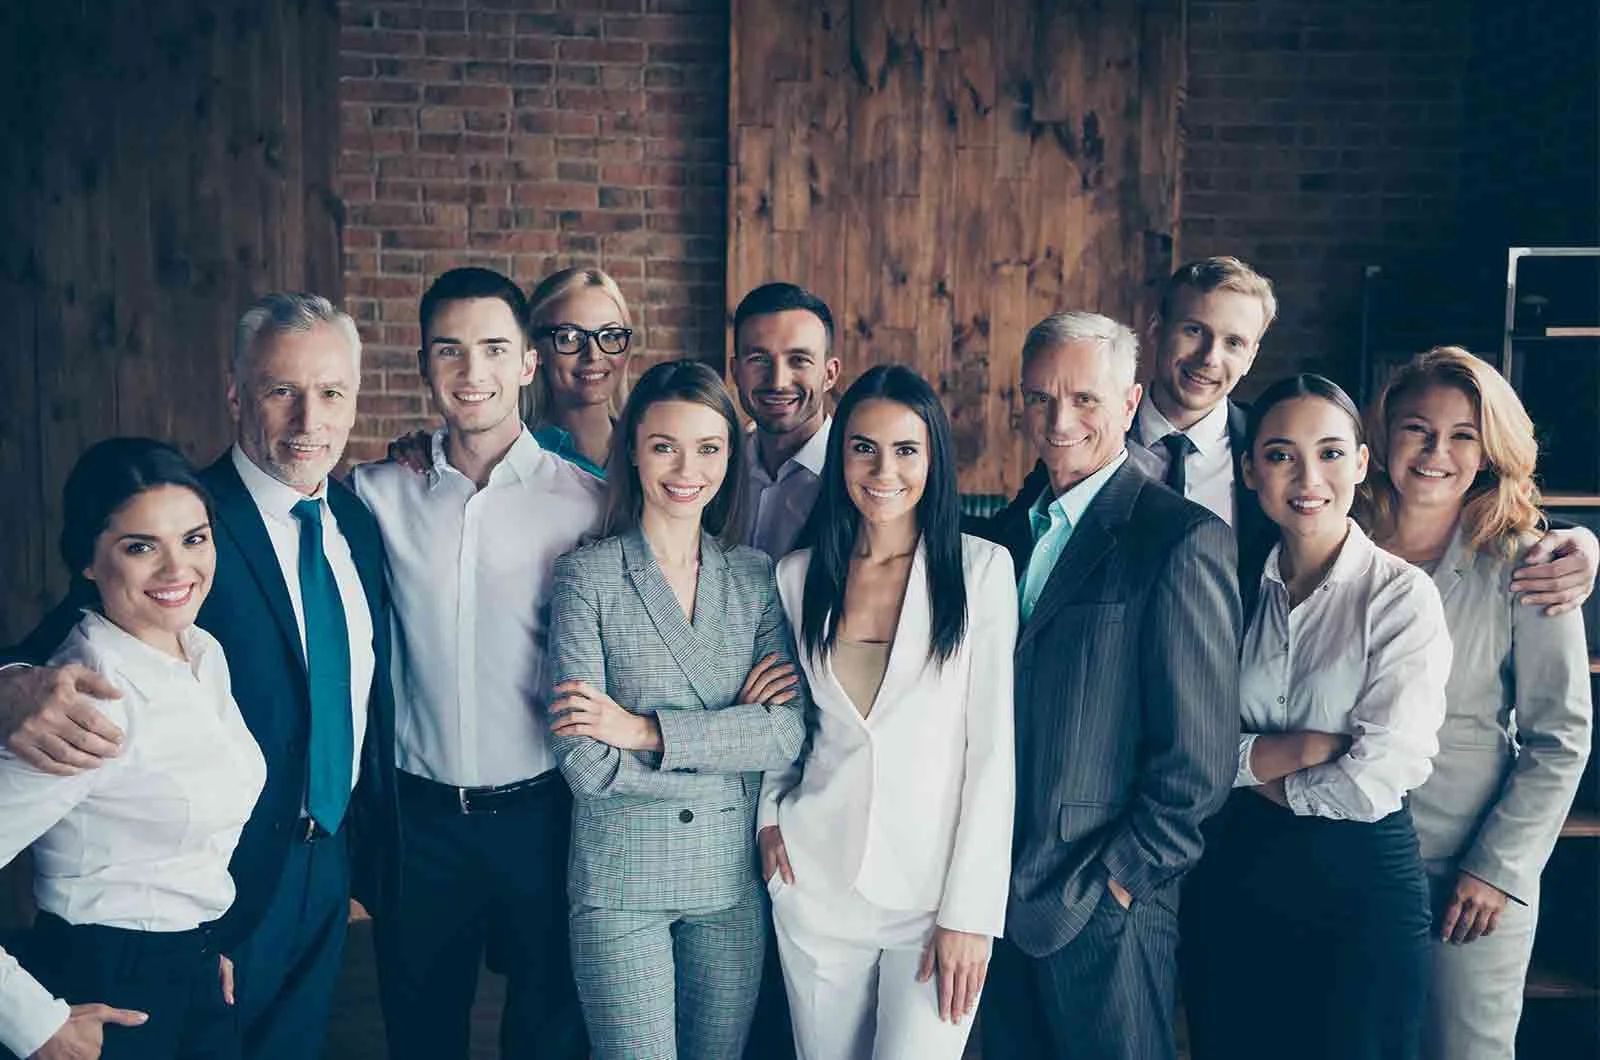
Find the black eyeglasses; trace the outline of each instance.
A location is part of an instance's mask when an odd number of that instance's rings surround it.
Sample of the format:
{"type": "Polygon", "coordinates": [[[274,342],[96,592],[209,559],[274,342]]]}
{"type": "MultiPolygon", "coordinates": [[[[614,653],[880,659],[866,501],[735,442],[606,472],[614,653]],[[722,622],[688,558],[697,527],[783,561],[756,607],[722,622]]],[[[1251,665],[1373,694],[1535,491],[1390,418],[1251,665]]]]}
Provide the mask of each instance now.
{"type": "Polygon", "coordinates": [[[573,324],[565,323],[550,326],[540,330],[537,336],[549,339],[556,353],[564,355],[577,355],[592,341],[602,353],[615,356],[626,352],[632,335],[632,329],[616,325],[610,325],[594,330],[588,330],[573,324]]]}

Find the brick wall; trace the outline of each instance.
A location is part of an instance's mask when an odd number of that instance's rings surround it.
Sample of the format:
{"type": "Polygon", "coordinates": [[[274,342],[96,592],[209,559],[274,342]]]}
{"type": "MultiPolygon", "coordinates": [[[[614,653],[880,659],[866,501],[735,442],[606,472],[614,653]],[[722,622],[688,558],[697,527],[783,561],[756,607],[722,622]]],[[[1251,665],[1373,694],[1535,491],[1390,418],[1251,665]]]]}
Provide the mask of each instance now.
{"type": "Polygon", "coordinates": [[[1464,83],[1470,36],[1470,6],[1457,0],[1189,0],[1189,93],[1185,109],[1186,151],[1182,199],[1181,253],[1185,257],[1234,252],[1273,278],[1280,298],[1280,315],[1242,392],[1254,392],[1282,374],[1305,367],[1352,382],[1360,329],[1363,265],[1421,258],[1445,262],[1459,238],[1464,83]]]}
{"type": "Polygon", "coordinates": [[[616,277],[631,305],[641,361],[693,355],[721,358],[723,310],[728,27],[726,0],[413,0],[406,2],[342,0],[340,193],[345,203],[345,294],[367,344],[360,419],[350,450],[355,461],[379,455],[387,439],[432,419],[415,367],[417,302],[428,279],[453,265],[478,264],[504,271],[527,289],[555,268],[596,263],[616,277]]]}
{"type": "MultiPolygon", "coordinates": [[[[387,438],[426,420],[426,401],[413,367],[415,305],[425,279],[454,264],[482,262],[531,285],[552,268],[595,261],[616,274],[635,309],[644,358],[720,353],[724,296],[727,4],[711,0],[343,0],[341,192],[346,202],[346,295],[371,345],[355,457],[373,456],[387,438]]],[[[1283,309],[1246,392],[1302,365],[1350,379],[1359,332],[1363,265],[1407,258],[1448,258],[1458,241],[1463,198],[1464,90],[1471,34],[1471,7],[1456,0],[1189,0],[1189,92],[1180,253],[1237,253],[1276,281],[1283,309]]]]}

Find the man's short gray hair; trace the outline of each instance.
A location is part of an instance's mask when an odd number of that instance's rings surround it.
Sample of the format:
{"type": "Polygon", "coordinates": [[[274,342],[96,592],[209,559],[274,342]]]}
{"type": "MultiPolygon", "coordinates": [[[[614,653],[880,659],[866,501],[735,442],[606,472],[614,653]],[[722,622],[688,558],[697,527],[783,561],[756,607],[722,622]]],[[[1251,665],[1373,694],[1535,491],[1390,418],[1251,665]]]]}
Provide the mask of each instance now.
{"type": "Polygon", "coordinates": [[[1114,381],[1125,391],[1135,384],[1138,367],[1138,338],[1132,329],[1103,315],[1084,311],[1067,311],[1053,314],[1045,318],[1031,328],[1023,344],[1022,361],[1024,367],[1035,355],[1073,341],[1096,340],[1100,342],[1114,381]]]}
{"type": "Polygon", "coordinates": [[[243,379],[261,339],[291,332],[305,332],[320,324],[331,324],[345,339],[351,351],[355,369],[359,376],[361,357],[361,342],[358,330],[352,318],[336,307],[326,298],[316,294],[293,292],[273,292],[262,297],[242,314],[236,328],[231,367],[235,380],[243,379]]]}

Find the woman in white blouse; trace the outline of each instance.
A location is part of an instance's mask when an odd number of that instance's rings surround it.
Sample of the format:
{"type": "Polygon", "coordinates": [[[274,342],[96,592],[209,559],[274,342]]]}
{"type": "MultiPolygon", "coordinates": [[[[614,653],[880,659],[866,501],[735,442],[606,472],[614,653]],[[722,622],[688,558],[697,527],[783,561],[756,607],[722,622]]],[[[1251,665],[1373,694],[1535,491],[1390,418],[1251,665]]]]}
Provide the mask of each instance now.
{"type": "Polygon", "coordinates": [[[790,554],[778,566],[779,595],[801,642],[800,658],[815,702],[808,752],[793,768],[767,775],[756,825],[800,1060],[865,1060],[874,1056],[956,1060],[963,1052],[994,939],[1003,931],[1014,799],[1012,662],[1018,617],[1012,563],[1000,547],[960,534],[955,459],[948,421],[933,390],[914,372],[898,365],[870,369],[844,395],[833,422],[820,495],[809,532],[814,547],[790,554]]]}
{"type": "Polygon", "coordinates": [[[1369,461],[1358,413],[1344,391],[1320,376],[1300,375],[1270,387],[1251,411],[1243,476],[1282,535],[1261,576],[1260,600],[1243,643],[1241,669],[1242,730],[1235,795],[1207,829],[1207,850],[1184,896],[1184,993],[1195,1060],[1298,1057],[1334,1060],[1410,1060],[1418,1055],[1430,960],[1428,891],[1406,795],[1427,780],[1443,711],[1452,650],[1438,593],[1422,571],[1374,546],[1348,515],[1369,461]]]}
{"type": "Polygon", "coordinates": [[[86,613],[50,662],[82,664],[105,677],[122,695],[99,707],[126,734],[119,755],[101,767],[68,776],[46,775],[0,750],[0,864],[33,847],[38,920],[26,944],[27,970],[0,950],[0,1045],[35,1060],[212,1060],[240,1055],[231,1001],[231,966],[211,943],[209,928],[235,897],[228,862],[265,779],[265,763],[231,696],[227,666],[218,642],[193,624],[216,570],[209,500],[189,463],[173,448],[151,440],[123,438],[102,442],[84,452],[65,484],[61,550],[86,613]]]}
{"type": "Polygon", "coordinates": [[[1542,608],[1521,606],[1509,588],[1510,576],[1544,528],[1534,476],[1537,446],[1531,421],[1511,386],[1488,364],[1459,347],[1441,347],[1420,356],[1392,377],[1370,413],[1374,469],[1367,486],[1367,513],[1375,542],[1428,572],[1441,596],[1455,651],[1447,692],[1447,710],[1432,775],[1411,798],[1419,841],[1435,899],[1434,988],[1424,1042],[1431,1060],[1511,1060],[1539,909],[1539,878],[1574,798],[1590,749],[1591,710],[1587,652],[1581,612],[1550,615],[1542,608]]]}

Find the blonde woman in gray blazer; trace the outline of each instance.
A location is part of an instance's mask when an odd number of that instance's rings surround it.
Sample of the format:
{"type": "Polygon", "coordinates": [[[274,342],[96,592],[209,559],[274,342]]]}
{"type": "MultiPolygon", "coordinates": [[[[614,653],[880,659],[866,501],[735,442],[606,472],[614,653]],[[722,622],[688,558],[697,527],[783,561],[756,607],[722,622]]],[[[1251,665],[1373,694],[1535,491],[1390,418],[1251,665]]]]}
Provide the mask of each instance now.
{"type": "Polygon", "coordinates": [[[1435,900],[1434,985],[1424,1055],[1437,1060],[1511,1059],[1537,919],[1539,878],[1572,803],[1590,746],[1591,704],[1583,621],[1576,611],[1555,616],[1517,602],[1508,582],[1543,524],[1533,479],[1536,451],[1532,424],[1513,390],[1488,364],[1458,348],[1443,346],[1420,356],[1393,378],[1370,412],[1373,461],[1367,512],[1377,544],[1429,571],[1442,600],[1455,653],[1447,689],[1447,710],[1430,779],[1411,795],[1411,809],[1435,900]]]}
{"type": "Polygon", "coordinates": [[[693,362],[674,362],[651,369],[633,390],[618,429],[608,474],[610,536],[557,561],[550,633],[554,751],[574,797],[568,883],[572,964],[596,1060],[735,1060],[743,1051],[761,977],[766,929],[752,836],[763,771],[784,769],[798,757],[805,736],[804,700],[770,558],[752,549],[727,545],[713,535],[735,522],[740,432],[731,402],[715,372],[693,362]]]}

